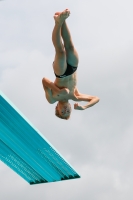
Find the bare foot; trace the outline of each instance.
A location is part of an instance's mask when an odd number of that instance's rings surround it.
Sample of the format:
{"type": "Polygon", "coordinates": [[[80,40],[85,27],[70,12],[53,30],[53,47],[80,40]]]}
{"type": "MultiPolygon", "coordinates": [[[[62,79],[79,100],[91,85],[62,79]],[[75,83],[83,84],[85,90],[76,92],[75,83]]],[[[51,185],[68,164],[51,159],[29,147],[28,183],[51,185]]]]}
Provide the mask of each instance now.
{"type": "Polygon", "coordinates": [[[71,12],[67,9],[62,12],[56,12],[54,16],[55,22],[56,23],[60,24],[61,26],[65,20],[66,19],[69,17],[70,13],[71,12]]]}
{"type": "Polygon", "coordinates": [[[61,14],[61,12],[57,12],[53,15],[57,15],[57,16],[61,14]]]}

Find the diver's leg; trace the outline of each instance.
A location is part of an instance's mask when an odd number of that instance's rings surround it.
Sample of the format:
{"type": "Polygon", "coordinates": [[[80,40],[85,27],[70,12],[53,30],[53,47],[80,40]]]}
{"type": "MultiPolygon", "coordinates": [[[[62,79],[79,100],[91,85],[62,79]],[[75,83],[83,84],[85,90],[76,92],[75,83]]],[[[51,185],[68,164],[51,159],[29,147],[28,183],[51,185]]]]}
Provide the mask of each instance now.
{"type": "Polygon", "coordinates": [[[53,66],[54,68],[54,72],[58,75],[62,75],[65,71],[67,66],[66,61],[66,54],[64,46],[62,42],[61,33],[61,28],[64,21],[69,15],[68,11],[67,10],[63,11],[60,15],[56,15],[55,13],[54,17],[55,21],[55,25],[52,33],[52,38],[53,44],[55,48],[56,54],[55,53],[55,58],[53,66]]]}
{"type": "MultiPolygon", "coordinates": [[[[62,25],[61,30],[61,34],[63,39],[66,52],[67,57],[67,61],[70,65],[74,66],[78,66],[79,58],[77,51],[74,46],[70,32],[70,31],[67,25],[66,21],[64,21],[64,23],[62,25]]],[[[61,12],[56,12],[55,15],[60,15],[61,12]]]]}
{"type": "MultiPolygon", "coordinates": [[[[65,48],[74,47],[72,40],[72,38],[70,32],[66,23],[66,21],[64,21],[61,28],[61,33],[64,43],[65,48]]],[[[61,12],[56,12],[55,15],[57,15],[57,16],[61,14],[61,12]]]]}
{"type": "Polygon", "coordinates": [[[70,32],[69,28],[68,27],[66,22],[64,20],[64,22],[61,29],[61,34],[63,39],[66,52],[67,57],[67,61],[70,65],[74,66],[78,66],[79,58],[77,51],[74,46],[70,32]]]}
{"type": "Polygon", "coordinates": [[[64,21],[63,25],[62,23],[61,33],[64,43],[65,48],[71,48],[69,47],[74,48],[74,46],[70,32],[70,31],[66,23],[66,21],[64,21]]]}
{"type": "Polygon", "coordinates": [[[58,54],[58,52],[61,53],[59,52],[64,52],[64,50],[65,50],[62,42],[61,33],[61,26],[63,25],[59,24],[55,23],[55,24],[52,34],[52,39],[54,47],[55,47],[55,50],[58,54]]]}
{"type": "Polygon", "coordinates": [[[66,18],[68,18],[70,14],[70,11],[67,9],[62,12],[55,13],[54,17],[55,21],[55,26],[53,30],[52,36],[52,40],[55,48],[57,52],[58,51],[63,51],[64,49],[64,47],[62,43],[61,36],[61,28],[66,18]]]}

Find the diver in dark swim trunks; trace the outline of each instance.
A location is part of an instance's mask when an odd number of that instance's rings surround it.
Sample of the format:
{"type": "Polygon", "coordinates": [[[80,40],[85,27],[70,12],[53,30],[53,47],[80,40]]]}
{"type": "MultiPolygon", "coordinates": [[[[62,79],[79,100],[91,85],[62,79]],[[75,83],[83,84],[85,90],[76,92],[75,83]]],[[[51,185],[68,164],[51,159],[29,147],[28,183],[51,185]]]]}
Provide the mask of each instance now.
{"type": "Polygon", "coordinates": [[[78,54],[76,50],[72,41],[71,35],[65,20],[69,17],[70,13],[71,12],[67,9],[62,12],[56,12],[54,16],[55,24],[52,35],[52,38],[53,44],[55,48],[55,58],[53,64],[53,68],[56,78],[54,82],[51,82],[49,79],[45,78],[42,79],[42,83],[44,88],[47,101],[51,104],[58,102],[55,111],[56,116],[62,119],[69,119],[72,110],[70,105],[69,100],[78,101],[76,102],[82,101],[86,101],[87,105],[83,106],[76,103],[74,105],[74,109],[79,110],[84,110],[94,105],[98,102],[99,102],[99,98],[94,96],[92,96],[85,94],[81,94],[78,90],[76,84],[77,86],[77,70],[79,59],[78,54]],[[63,43],[62,41],[63,38],[63,43]]]}

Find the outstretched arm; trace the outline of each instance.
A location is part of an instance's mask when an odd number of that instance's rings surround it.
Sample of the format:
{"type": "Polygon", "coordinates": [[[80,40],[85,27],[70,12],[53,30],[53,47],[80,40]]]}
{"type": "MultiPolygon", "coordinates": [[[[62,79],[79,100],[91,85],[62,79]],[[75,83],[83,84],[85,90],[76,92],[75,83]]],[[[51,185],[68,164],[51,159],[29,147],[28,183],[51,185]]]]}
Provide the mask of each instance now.
{"type": "Polygon", "coordinates": [[[100,99],[98,97],[94,96],[86,95],[87,94],[82,94],[78,92],[75,94],[77,98],[77,101],[87,101],[88,103],[84,106],[80,105],[77,103],[74,104],[74,109],[80,110],[84,110],[95,105],[95,104],[99,102],[100,99]]]}

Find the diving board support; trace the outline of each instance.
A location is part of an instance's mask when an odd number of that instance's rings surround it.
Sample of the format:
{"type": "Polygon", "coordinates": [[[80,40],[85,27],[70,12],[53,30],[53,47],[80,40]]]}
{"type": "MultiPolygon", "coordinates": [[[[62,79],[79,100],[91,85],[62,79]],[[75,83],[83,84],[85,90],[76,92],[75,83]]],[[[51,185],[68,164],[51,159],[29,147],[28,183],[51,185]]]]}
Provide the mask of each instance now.
{"type": "Polygon", "coordinates": [[[52,182],[80,178],[80,176],[73,168],[60,154],[46,139],[26,118],[9,100],[1,91],[0,94],[0,160],[2,161],[13,170],[30,184],[34,184],[52,182]]]}

